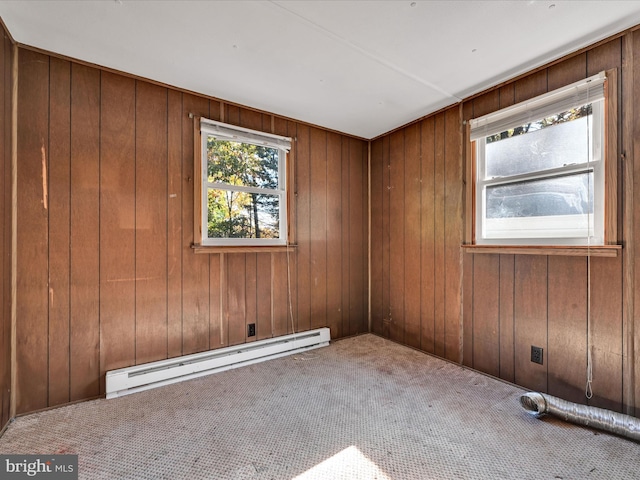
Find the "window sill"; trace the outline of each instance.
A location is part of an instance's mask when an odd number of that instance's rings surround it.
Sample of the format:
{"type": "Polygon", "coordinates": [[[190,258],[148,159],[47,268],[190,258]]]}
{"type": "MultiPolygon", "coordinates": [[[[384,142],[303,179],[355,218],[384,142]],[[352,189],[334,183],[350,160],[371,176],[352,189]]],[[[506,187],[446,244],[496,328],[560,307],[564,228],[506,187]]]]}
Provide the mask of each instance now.
{"type": "Polygon", "coordinates": [[[286,252],[287,250],[291,251],[296,249],[297,245],[293,244],[287,245],[244,246],[228,246],[206,245],[200,245],[192,244],[191,249],[197,254],[233,253],[257,253],[286,252]]]}
{"type": "Polygon", "coordinates": [[[542,245],[538,246],[484,245],[462,245],[461,248],[465,253],[482,254],[507,254],[530,255],[580,256],[605,257],[617,257],[622,249],[622,245],[586,246],[546,246],[542,245]]]}

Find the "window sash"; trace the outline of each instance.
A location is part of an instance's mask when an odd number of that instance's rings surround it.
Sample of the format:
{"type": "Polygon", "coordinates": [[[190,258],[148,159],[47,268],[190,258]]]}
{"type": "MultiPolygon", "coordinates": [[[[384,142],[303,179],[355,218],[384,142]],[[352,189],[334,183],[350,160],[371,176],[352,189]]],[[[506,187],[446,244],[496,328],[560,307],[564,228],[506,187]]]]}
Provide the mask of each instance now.
{"type": "MultiPolygon", "coordinates": [[[[486,166],[485,148],[486,144],[486,137],[505,130],[502,129],[485,134],[475,140],[477,169],[475,182],[476,186],[476,244],[535,245],[540,244],[575,245],[604,245],[604,201],[605,197],[604,136],[604,101],[590,99],[593,107],[591,118],[589,159],[582,163],[544,170],[539,170],[523,174],[493,178],[485,178],[486,166]],[[546,179],[573,173],[594,171],[593,196],[594,200],[593,213],[582,219],[583,215],[563,215],[499,219],[486,219],[486,187],[505,185],[520,182],[546,179]],[[588,229],[577,227],[582,221],[587,221],[588,229]]],[[[566,110],[562,103],[559,107],[547,110],[542,119],[566,110]]],[[[523,124],[519,119],[509,128],[514,128],[523,124]]]]}
{"type": "Polygon", "coordinates": [[[287,199],[286,157],[291,145],[291,138],[274,135],[225,124],[211,120],[200,118],[200,131],[201,139],[200,143],[201,153],[200,165],[201,171],[201,219],[202,245],[223,246],[233,246],[286,245],[288,236],[287,199]],[[233,191],[277,196],[279,200],[279,238],[213,238],[208,235],[208,193],[210,189],[233,191]],[[279,153],[278,158],[278,189],[237,185],[224,182],[209,182],[207,172],[207,143],[210,136],[218,140],[257,145],[277,149],[279,153]]]}
{"type": "Polygon", "coordinates": [[[559,215],[531,217],[488,219],[485,225],[486,231],[484,238],[491,240],[518,240],[525,238],[531,243],[539,242],[552,237],[555,243],[561,244],[565,241],[575,245],[575,239],[582,240],[586,246],[587,230],[590,237],[595,236],[594,214],[577,214],[575,215],[559,215]]]}
{"type": "Polygon", "coordinates": [[[511,129],[585,104],[604,100],[605,73],[601,73],[532,99],[477,118],[470,120],[470,137],[472,141],[511,129]]]}
{"type": "Polygon", "coordinates": [[[238,191],[247,193],[262,194],[277,195],[286,193],[281,189],[274,189],[259,187],[250,187],[239,185],[235,185],[227,183],[209,182],[205,182],[205,187],[214,189],[225,190],[238,191]]]}
{"type": "MultiPolygon", "coordinates": [[[[603,126],[604,115],[602,102],[593,102],[589,134],[590,140],[590,158],[581,164],[572,164],[561,167],[544,170],[537,170],[522,174],[492,178],[485,175],[486,169],[486,137],[476,140],[477,175],[476,184],[480,186],[495,185],[518,182],[519,181],[543,178],[554,176],[567,172],[575,172],[592,168],[598,168],[597,175],[601,173],[599,169],[602,168],[604,153],[603,145],[604,141],[603,134],[604,124],[603,126]]],[[[501,130],[501,132],[495,132],[488,135],[489,136],[495,133],[500,133],[505,130],[501,130]]],[[[565,111],[560,109],[555,112],[565,111]]],[[[522,135],[525,137],[530,134],[522,135]]]]}

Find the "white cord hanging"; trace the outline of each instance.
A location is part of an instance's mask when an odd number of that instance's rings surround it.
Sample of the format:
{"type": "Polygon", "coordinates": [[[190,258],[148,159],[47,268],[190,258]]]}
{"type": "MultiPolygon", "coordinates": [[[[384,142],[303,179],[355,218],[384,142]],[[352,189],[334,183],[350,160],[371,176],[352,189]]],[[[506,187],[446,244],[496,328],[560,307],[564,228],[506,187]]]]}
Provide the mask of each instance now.
{"type": "MultiPolygon", "coordinates": [[[[591,340],[592,335],[591,330],[591,258],[590,251],[591,237],[590,233],[591,229],[591,217],[590,213],[594,208],[591,192],[593,188],[590,174],[587,178],[588,189],[587,191],[588,199],[587,224],[587,343],[587,358],[586,377],[585,395],[588,400],[593,397],[592,383],[593,379],[593,370],[591,340]]],[[[590,147],[591,128],[590,115],[587,115],[587,166],[590,166],[592,158],[592,150],[590,147]]],[[[587,102],[589,102],[589,85],[587,85],[587,102]]]]}

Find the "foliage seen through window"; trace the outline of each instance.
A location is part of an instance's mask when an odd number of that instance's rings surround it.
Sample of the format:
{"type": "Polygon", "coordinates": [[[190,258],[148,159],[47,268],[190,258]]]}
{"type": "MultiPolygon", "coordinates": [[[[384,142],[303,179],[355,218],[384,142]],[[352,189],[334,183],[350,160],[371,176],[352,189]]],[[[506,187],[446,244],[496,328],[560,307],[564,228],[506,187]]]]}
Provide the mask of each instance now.
{"type": "Polygon", "coordinates": [[[207,229],[209,238],[279,238],[280,204],[280,196],[276,193],[279,188],[279,172],[280,150],[273,148],[225,140],[218,140],[212,136],[207,137],[207,178],[209,185],[207,201],[208,211],[207,229]]]}

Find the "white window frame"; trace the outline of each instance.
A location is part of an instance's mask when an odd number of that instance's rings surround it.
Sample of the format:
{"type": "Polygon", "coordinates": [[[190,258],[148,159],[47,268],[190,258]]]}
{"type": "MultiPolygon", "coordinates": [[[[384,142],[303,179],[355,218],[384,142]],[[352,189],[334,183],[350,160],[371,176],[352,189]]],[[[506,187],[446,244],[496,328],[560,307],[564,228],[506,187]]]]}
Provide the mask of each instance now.
{"type": "Polygon", "coordinates": [[[605,75],[602,73],[532,99],[470,121],[470,139],[475,142],[476,162],[475,195],[475,244],[482,245],[605,245],[605,148],[605,120],[604,89],[605,75]],[[498,178],[484,178],[486,137],[534,121],[590,103],[592,104],[592,114],[589,122],[590,132],[590,157],[586,163],[498,178]],[[580,216],[546,216],[503,219],[486,219],[486,189],[490,187],[593,171],[593,213],[580,216]],[[588,225],[588,230],[577,225],[581,223],[588,225]]]}
{"type": "Polygon", "coordinates": [[[201,210],[200,229],[202,237],[200,244],[204,246],[278,246],[287,245],[288,234],[287,229],[288,222],[287,165],[287,155],[291,147],[291,138],[262,132],[207,119],[201,117],[200,122],[201,149],[200,173],[202,181],[201,186],[201,210]],[[279,238],[209,238],[208,233],[208,193],[209,189],[225,190],[279,196],[279,238]],[[240,186],[219,182],[209,182],[207,172],[207,143],[209,137],[214,137],[218,140],[249,144],[277,149],[279,153],[278,164],[278,189],[240,186]]]}

